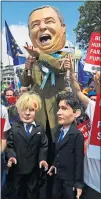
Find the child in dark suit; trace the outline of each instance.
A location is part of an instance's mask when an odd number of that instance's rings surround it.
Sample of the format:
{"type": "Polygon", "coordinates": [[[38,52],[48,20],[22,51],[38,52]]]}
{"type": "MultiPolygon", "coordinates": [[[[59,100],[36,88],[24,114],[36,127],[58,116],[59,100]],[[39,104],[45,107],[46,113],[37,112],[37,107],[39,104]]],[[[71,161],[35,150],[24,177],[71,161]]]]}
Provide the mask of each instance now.
{"type": "Polygon", "coordinates": [[[23,93],[25,94],[21,95],[17,101],[16,105],[20,118],[21,121],[18,121],[13,124],[7,141],[7,151],[8,167],[10,168],[8,172],[6,197],[9,199],[19,199],[23,197],[27,199],[38,199],[38,195],[39,175],[39,168],[43,167],[48,168],[48,165],[46,161],[47,157],[47,151],[48,145],[47,138],[44,131],[43,126],[35,121],[35,117],[36,111],[38,111],[41,107],[41,100],[38,95],[31,93],[23,93]]]}
{"type": "Polygon", "coordinates": [[[50,176],[54,173],[56,174],[54,179],[53,192],[53,198],[56,199],[62,199],[60,198],[69,199],[75,199],[76,196],[79,199],[82,193],[83,183],[83,169],[84,149],[84,141],[82,133],[78,130],[76,126],[73,124],[76,118],[80,115],[79,104],[78,100],[74,98],[74,96],[70,93],[65,93],[67,94],[62,94],[58,96],[58,111],[57,113],[58,123],[61,127],[58,129],[55,142],[55,156],[53,164],[50,168],[48,172],[50,176]]]}

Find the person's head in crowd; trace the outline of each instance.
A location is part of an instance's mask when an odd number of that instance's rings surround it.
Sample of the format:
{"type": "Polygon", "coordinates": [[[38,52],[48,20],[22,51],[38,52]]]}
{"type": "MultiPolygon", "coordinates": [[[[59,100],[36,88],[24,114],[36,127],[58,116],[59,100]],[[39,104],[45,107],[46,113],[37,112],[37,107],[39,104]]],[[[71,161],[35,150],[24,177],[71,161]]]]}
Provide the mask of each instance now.
{"type": "Polygon", "coordinates": [[[93,90],[89,92],[87,96],[91,99],[91,100],[96,101],[97,95],[96,91],[93,90]]]}
{"type": "Polygon", "coordinates": [[[81,112],[80,116],[76,119],[76,124],[78,125],[89,119],[89,118],[85,112],[86,108],[86,106],[85,105],[81,103],[80,108],[81,112]]]}
{"type": "Polygon", "coordinates": [[[67,92],[69,93],[60,94],[57,96],[58,110],[57,114],[58,124],[63,126],[64,128],[67,127],[76,121],[77,117],[79,117],[81,113],[80,107],[80,103],[78,99],[79,98],[76,98],[71,92],[67,92]]]}
{"type": "Polygon", "coordinates": [[[66,27],[64,23],[64,20],[59,10],[56,8],[52,6],[43,6],[32,11],[30,15],[29,16],[28,25],[29,31],[29,35],[33,45],[39,49],[43,52],[47,54],[57,52],[57,51],[62,49],[65,45],[66,39],[66,27]]]}
{"type": "Polygon", "coordinates": [[[93,80],[89,85],[90,91],[95,90],[95,85],[93,80]]]}
{"type": "Polygon", "coordinates": [[[35,94],[32,92],[25,92],[27,93],[23,93],[18,99],[16,103],[16,105],[21,121],[25,122],[26,123],[33,123],[31,122],[35,121],[35,116],[37,111],[41,109],[41,101],[40,97],[36,94],[35,94]]]}
{"type": "Polygon", "coordinates": [[[12,88],[8,88],[4,90],[4,102],[5,106],[14,105],[16,102],[16,96],[15,92],[12,88]]]}
{"type": "Polygon", "coordinates": [[[6,100],[11,97],[15,95],[15,93],[13,89],[12,88],[8,88],[4,90],[4,95],[6,99],[6,100]]]}

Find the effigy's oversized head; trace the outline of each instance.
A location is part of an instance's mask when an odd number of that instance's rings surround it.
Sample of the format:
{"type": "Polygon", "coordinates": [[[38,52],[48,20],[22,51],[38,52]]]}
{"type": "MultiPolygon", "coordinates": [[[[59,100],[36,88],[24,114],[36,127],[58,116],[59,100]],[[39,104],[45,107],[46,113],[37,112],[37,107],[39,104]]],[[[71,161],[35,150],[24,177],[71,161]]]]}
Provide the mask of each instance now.
{"type": "Polygon", "coordinates": [[[47,54],[53,53],[60,50],[65,46],[66,38],[66,29],[63,18],[58,9],[54,7],[49,6],[46,6],[33,10],[29,16],[28,25],[29,31],[29,35],[32,43],[35,48],[38,48],[43,52],[47,54]]]}

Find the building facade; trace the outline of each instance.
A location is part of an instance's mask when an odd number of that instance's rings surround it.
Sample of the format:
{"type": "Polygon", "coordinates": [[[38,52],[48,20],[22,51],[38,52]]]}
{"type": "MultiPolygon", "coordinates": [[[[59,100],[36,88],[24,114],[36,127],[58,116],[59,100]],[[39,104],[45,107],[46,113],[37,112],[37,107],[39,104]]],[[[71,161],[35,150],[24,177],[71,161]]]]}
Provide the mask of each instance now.
{"type": "Polygon", "coordinates": [[[11,84],[11,83],[14,79],[14,68],[13,67],[15,66],[11,65],[6,65],[8,66],[3,66],[2,69],[1,74],[2,84],[6,83],[11,84]]]}

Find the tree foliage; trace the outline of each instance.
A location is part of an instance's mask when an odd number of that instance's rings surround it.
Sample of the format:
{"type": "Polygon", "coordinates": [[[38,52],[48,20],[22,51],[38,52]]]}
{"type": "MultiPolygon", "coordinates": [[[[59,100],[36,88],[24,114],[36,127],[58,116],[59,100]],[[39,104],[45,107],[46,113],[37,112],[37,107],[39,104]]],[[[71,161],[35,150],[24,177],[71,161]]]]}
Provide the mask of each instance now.
{"type": "Polygon", "coordinates": [[[75,29],[74,30],[75,34],[76,32],[76,42],[79,43],[79,48],[85,50],[87,50],[90,38],[92,32],[101,32],[101,16],[100,18],[101,12],[100,14],[101,8],[101,2],[99,1],[89,1],[85,2],[83,6],[80,6],[78,10],[80,13],[79,21],[75,29]]]}

